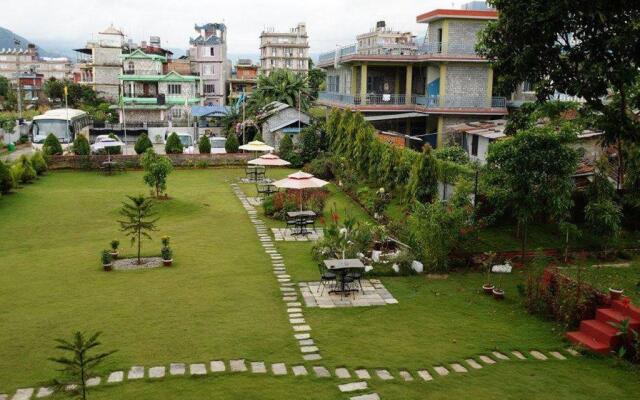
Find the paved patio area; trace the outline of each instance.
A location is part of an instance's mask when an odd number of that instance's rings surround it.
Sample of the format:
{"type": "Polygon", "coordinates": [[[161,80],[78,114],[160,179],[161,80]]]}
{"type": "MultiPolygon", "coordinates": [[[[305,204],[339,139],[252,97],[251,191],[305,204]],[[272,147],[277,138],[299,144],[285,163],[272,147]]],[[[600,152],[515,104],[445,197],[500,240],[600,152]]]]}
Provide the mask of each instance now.
{"type": "Polygon", "coordinates": [[[389,304],[397,304],[398,302],[384,286],[379,280],[375,279],[369,280],[362,280],[362,291],[353,292],[348,296],[341,297],[340,293],[334,294],[329,293],[330,288],[326,287],[323,291],[320,287],[320,282],[303,282],[299,283],[301,293],[307,307],[331,308],[342,307],[352,307],[383,306],[389,304]]]}
{"type": "Polygon", "coordinates": [[[272,228],[273,235],[275,241],[315,241],[324,236],[323,228],[306,228],[310,233],[306,235],[293,235],[292,229],[288,228],[272,228]]]}

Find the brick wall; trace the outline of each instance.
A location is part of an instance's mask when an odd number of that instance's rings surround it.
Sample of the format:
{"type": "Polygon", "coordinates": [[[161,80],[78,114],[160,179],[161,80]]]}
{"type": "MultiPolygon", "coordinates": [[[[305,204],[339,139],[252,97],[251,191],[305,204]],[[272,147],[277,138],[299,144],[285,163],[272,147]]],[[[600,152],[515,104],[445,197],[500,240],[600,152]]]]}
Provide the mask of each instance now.
{"type": "Polygon", "coordinates": [[[483,29],[486,25],[486,21],[458,20],[449,20],[448,37],[448,44],[455,46],[473,46],[477,41],[477,35],[479,31],[483,29]]]}
{"type": "MultiPolygon", "coordinates": [[[[247,161],[254,158],[254,154],[244,153],[236,154],[171,154],[167,155],[171,160],[174,166],[181,167],[195,167],[204,161],[207,165],[212,167],[233,166],[243,166],[247,164],[247,161]]],[[[48,165],[50,170],[71,169],[101,169],[103,163],[109,160],[109,156],[103,155],[82,156],[68,155],[62,156],[50,156],[48,159],[48,165]]],[[[139,168],[139,155],[112,155],[110,159],[130,169],[139,168]]]]}
{"type": "Polygon", "coordinates": [[[446,88],[446,96],[487,97],[488,69],[488,65],[483,64],[455,63],[451,63],[447,65],[446,88]]]}

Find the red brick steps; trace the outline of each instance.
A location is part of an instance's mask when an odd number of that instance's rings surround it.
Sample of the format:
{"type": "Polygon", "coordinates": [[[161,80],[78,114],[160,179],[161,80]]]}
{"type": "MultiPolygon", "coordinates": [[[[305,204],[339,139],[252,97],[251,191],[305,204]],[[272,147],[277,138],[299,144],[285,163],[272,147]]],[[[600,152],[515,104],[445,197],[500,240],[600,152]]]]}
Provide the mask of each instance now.
{"type": "Polygon", "coordinates": [[[616,335],[618,330],[609,323],[620,323],[626,319],[630,319],[630,329],[640,330],[640,308],[634,306],[626,303],[620,300],[611,301],[610,307],[597,309],[596,314],[596,319],[580,321],[580,331],[568,332],[565,336],[573,343],[582,346],[591,351],[602,354],[609,354],[618,344],[619,339],[616,335]]]}

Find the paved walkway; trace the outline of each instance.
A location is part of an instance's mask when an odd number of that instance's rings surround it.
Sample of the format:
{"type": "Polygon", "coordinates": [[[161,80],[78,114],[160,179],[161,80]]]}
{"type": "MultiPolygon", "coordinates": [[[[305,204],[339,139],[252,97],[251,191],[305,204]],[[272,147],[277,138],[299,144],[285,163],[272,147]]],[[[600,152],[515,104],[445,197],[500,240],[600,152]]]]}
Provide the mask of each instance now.
{"type": "Polygon", "coordinates": [[[398,302],[379,280],[375,279],[367,280],[365,279],[361,281],[362,286],[361,290],[351,292],[348,296],[344,296],[339,293],[331,293],[331,286],[324,287],[318,282],[300,282],[299,285],[301,293],[307,307],[331,308],[342,307],[353,307],[382,306],[390,304],[397,304],[398,302]]]}
{"type": "Polygon", "coordinates": [[[271,228],[274,236],[275,241],[315,241],[319,239],[324,236],[324,232],[323,228],[308,228],[309,233],[305,235],[293,235],[294,231],[289,228],[271,228]]]}

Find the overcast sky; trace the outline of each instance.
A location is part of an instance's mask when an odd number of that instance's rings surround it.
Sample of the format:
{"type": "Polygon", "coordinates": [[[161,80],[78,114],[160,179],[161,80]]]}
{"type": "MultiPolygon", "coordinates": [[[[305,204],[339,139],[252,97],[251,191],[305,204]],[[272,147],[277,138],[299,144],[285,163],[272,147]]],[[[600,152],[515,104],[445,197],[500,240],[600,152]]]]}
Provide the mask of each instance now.
{"type": "Polygon", "coordinates": [[[387,20],[387,25],[399,30],[408,30],[418,35],[424,35],[425,26],[414,22],[416,16],[435,8],[457,8],[467,1],[420,0],[226,0],[60,0],[0,0],[0,25],[46,47],[52,43],[73,46],[81,45],[94,34],[112,23],[136,42],[147,40],[150,35],[159,35],[165,48],[187,48],[189,36],[194,36],[193,23],[224,22],[228,28],[228,52],[233,54],[248,53],[258,53],[259,34],[266,27],[273,27],[279,31],[287,31],[299,22],[306,22],[310,38],[311,52],[316,53],[331,50],[338,44],[348,44],[355,41],[355,35],[369,30],[377,20],[387,20]]]}

